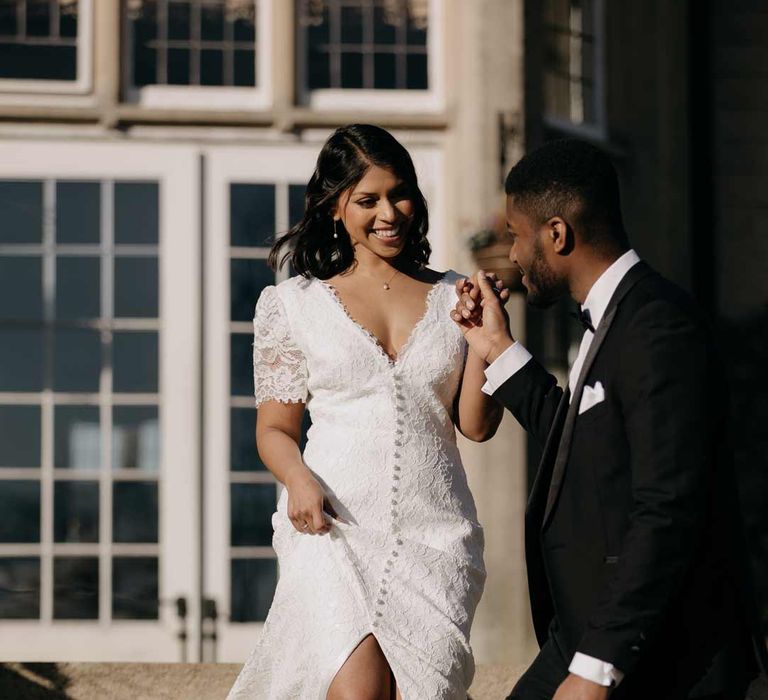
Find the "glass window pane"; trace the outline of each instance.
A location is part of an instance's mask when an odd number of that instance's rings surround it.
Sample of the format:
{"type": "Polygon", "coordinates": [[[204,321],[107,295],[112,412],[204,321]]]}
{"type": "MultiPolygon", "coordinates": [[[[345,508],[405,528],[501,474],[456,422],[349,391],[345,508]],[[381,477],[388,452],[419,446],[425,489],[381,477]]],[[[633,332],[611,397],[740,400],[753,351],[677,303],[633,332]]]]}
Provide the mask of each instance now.
{"type": "Polygon", "coordinates": [[[124,543],[156,543],[158,539],[158,484],[154,482],[115,482],[113,486],[113,541],[124,543]]]}
{"type": "Polygon", "coordinates": [[[115,302],[114,315],[118,318],[158,318],[158,259],[151,257],[121,257],[115,258],[115,302]]]}
{"type": "Polygon", "coordinates": [[[395,89],[397,86],[396,63],[396,55],[392,53],[376,53],[374,56],[374,89],[395,89]]]}
{"type": "Polygon", "coordinates": [[[231,264],[231,321],[249,321],[253,319],[256,300],[265,287],[275,284],[275,274],[270,268],[266,260],[254,260],[232,259],[231,264]]]}
{"type": "Polygon", "coordinates": [[[58,182],[56,186],[56,239],[58,243],[76,243],[97,244],[100,240],[100,184],[96,182],[58,182]]]}
{"type": "Polygon", "coordinates": [[[42,261],[41,257],[13,256],[2,256],[0,260],[0,320],[43,320],[42,261]]]}
{"type": "Polygon", "coordinates": [[[255,8],[255,3],[250,2],[247,4],[241,3],[240,6],[230,8],[229,21],[233,22],[233,37],[236,42],[255,42],[256,17],[255,8]]]}
{"type": "Polygon", "coordinates": [[[0,328],[0,391],[20,392],[27,391],[32,392],[41,391],[43,387],[44,363],[43,333],[39,330],[17,330],[0,328]]]}
{"type": "Polygon", "coordinates": [[[158,334],[153,332],[114,332],[113,337],[113,391],[120,392],[156,393],[158,389],[158,334]]]}
{"type": "Polygon", "coordinates": [[[363,55],[360,53],[343,52],[341,55],[341,83],[340,87],[348,89],[356,89],[363,88],[364,84],[363,75],[363,55]]]}
{"type": "Polygon", "coordinates": [[[98,619],[99,607],[99,560],[95,557],[55,557],[53,565],[54,584],[53,597],[53,618],[58,619],[98,619]]]}
{"type": "Polygon", "coordinates": [[[92,393],[98,391],[101,368],[101,343],[99,331],[87,329],[60,329],[55,332],[54,373],[54,390],[62,392],[85,392],[92,393]]]}
{"type": "Polygon", "coordinates": [[[235,622],[260,622],[265,620],[270,606],[272,602],[277,582],[277,562],[273,559],[233,559],[231,563],[231,606],[230,621],[235,622]]]}
{"type": "Polygon", "coordinates": [[[51,17],[49,0],[26,0],[26,32],[28,36],[32,36],[45,37],[50,35],[51,31],[51,17]]]}
{"type": "Polygon", "coordinates": [[[200,85],[219,86],[225,84],[224,77],[224,51],[217,49],[203,49],[200,53],[200,85]]]}
{"type": "Polygon", "coordinates": [[[256,447],[255,434],[256,409],[250,408],[232,408],[230,414],[230,466],[233,471],[263,471],[267,469],[259,457],[256,447]]]}
{"type": "Polygon", "coordinates": [[[0,38],[0,78],[9,79],[34,80],[38,79],[49,80],[77,80],[77,46],[40,44],[5,42],[0,38]]]}
{"type": "Polygon", "coordinates": [[[157,67],[156,63],[157,57],[156,49],[147,45],[156,39],[157,19],[156,21],[157,6],[155,0],[144,0],[143,2],[130,8],[128,18],[131,24],[133,39],[133,85],[138,86],[157,83],[157,67]]]}
{"type": "Polygon", "coordinates": [[[361,7],[351,6],[341,8],[341,41],[344,43],[363,43],[363,11],[361,7]]]}
{"type": "Polygon", "coordinates": [[[7,619],[35,619],[40,617],[40,563],[38,558],[30,557],[2,557],[0,561],[0,618],[7,619]]]}
{"type": "Polygon", "coordinates": [[[59,30],[60,36],[73,38],[77,36],[78,14],[78,2],[71,2],[67,4],[60,4],[59,11],[59,30]]]}
{"type": "Polygon", "coordinates": [[[428,63],[426,54],[408,54],[406,57],[406,89],[423,90],[428,89],[428,63]]]}
{"type": "Polygon", "coordinates": [[[73,481],[57,481],[54,486],[54,542],[81,542],[94,543],[99,541],[99,482],[73,481]]]}
{"type": "Polygon", "coordinates": [[[54,410],[54,467],[59,468],[82,469],[99,469],[101,462],[101,438],[99,414],[99,408],[95,406],[68,406],[56,406],[54,410]]]}
{"type": "Polygon", "coordinates": [[[117,182],[114,186],[115,243],[120,244],[157,244],[159,240],[159,190],[157,182],[117,182]]]}
{"type": "Polygon", "coordinates": [[[374,7],[374,42],[377,44],[395,44],[397,40],[397,29],[399,22],[402,18],[401,14],[402,9],[393,11],[391,1],[385,4],[379,0],[374,7]]]}
{"type": "Polygon", "coordinates": [[[231,365],[230,369],[231,381],[231,394],[237,396],[254,396],[253,379],[253,360],[252,356],[253,350],[253,336],[249,334],[231,334],[231,365]]]}
{"type": "MultiPolygon", "coordinates": [[[[42,239],[42,227],[43,195],[41,182],[31,182],[0,180],[0,221],[4,222],[0,230],[0,243],[40,243],[42,239]]],[[[0,67],[3,63],[3,51],[0,47],[0,67]]],[[[2,69],[0,69],[0,77],[2,77],[2,69]]]]}
{"type": "Polygon", "coordinates": [[[56,260],[56,318],[60,320],[83,319],[94,319],[99,317],[101,309],[100,264],[100,259],[94,256],[88,257],[60,257],[56,260]]]}
{"type": "Polygon", "coordinates": [[[230,214],[231,246],[253,246],[270,247],[274,237],[275,231],[275,186],[266,184],[238,184],[232,183],[230,187],[230,214]]]}
{"type": "Polygon", "coordinates": [[[329,10],[328,3],[323,2],[321,3],[302,3],[302,15],[300,19],[301,26],[306,27],[308,45],[312,46],[330,42],[330,31],[329,10]]]}
{"type": "Polygon", "coordinates": [[[8,480],[0,482],[0,543],[34,543],[40,541],[40,482],[35,480],[8,480]]]}
{"type": "Polygon", "coordinates": [[[407,33],[407,43],[412,46],[427,46],[428,18],[426,14],[415,13],[413,8],[409,8],[408,14],[407,33]]]}
{"type": "Polygon", "coordinates": [[[308,87],[310,90],[327,88],[331,87],[330,66],[330,56],[327,51],[318,49],[310,49],[308,53],[307,68],[308,87]]]}
{"type": "Polygon", "coordinates": [[[208,2],[201,5],[201,26],[200,33],[203,40],[221,41],[224,37],[224,7],[222,3],[212,3],[208,2]]]}
{"type": "Polygon", "coordinates": [[[305,207],[305,193],[306,189],[305,185],[297,184],[289,184],[289,226],[292,227],[299,223],[304,215],[305,207]]]}
{"type": "Polygon", "coordinates": [[[18,29],[18,21],[17,6],[15,1],[3,0],[0,4],[0,36],[16,36],[18,29]]]}
{"type": "Polygon", "coordinates": [[[231,507],[231,523],[230,540],[232,546],[271,546],[273,532],[271,519],[276,507],[276,486],[272,484],[248,484],[236,483],[230,485],[231,507]]]}
{"type": "Polygon", "coordinates": [[[40,448],[41,440],[41,412],[39,406],[33,406],[12,405],[10,406],[0,406],[0,467],[37,468],[41,466],[40,448]]]}
{"type": "Polygon", "coordinates": [[[168,38],[172,40],[188,40],[191,35],[191,11],[190,2],[186,1],[178,2],[170,1],[168,4],[167,17],[168,15],[168,38]]]}
{"type": "Polygon", "coordinates": [[[112,564],[112,615],[114,619],[158,619],[158,561],[156,557],[114,557],[112,564]]]}
{"type": "Polygon", "coordinates": [[[170,85],[190,85],[190,53],[189,49],[172,48],[167,49],[167,83],[170,85]]]}
{"type": "Polygon", "coordinates": [[[255,51],[245,49],[238,49],[234,51],[234,85],[248,87],[255,86],[256,82],[256,58],[255,51]]]}
{"type": "Polygon", "coordinates": [[[160,430],[157,406],[121,406],[113,408],[112,465],[113,469],[136,469],[154,472],[159,471],[160,455],[160,430]]]}

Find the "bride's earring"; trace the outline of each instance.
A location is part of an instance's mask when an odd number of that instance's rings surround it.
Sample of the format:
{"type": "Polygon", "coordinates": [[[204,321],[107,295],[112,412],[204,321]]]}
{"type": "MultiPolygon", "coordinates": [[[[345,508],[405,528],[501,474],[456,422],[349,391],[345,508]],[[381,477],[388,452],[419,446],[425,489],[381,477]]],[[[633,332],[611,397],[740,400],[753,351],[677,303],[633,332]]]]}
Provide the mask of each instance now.
{"type": "Polygon", "coordinates": [[[334,219],[333,221],[334,227],[333,239],[338,239],[338,232],[337,228],[338,220],[334,219]]]}

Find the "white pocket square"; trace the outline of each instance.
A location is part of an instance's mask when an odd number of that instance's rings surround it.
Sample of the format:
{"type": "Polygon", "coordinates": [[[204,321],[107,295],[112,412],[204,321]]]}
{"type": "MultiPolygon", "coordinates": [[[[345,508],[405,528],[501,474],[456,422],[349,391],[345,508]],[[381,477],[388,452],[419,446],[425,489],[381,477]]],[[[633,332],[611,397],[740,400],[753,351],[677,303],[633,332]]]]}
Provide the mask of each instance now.
{"type": "Polygon", "coordinates": [[[604,388],[601,382],[597,381],[593,387],[586,385],[583,387],[583,391],[579,406],[578,415],[582,414],[591,408],[605,400],[605,393],[604,388]]]}

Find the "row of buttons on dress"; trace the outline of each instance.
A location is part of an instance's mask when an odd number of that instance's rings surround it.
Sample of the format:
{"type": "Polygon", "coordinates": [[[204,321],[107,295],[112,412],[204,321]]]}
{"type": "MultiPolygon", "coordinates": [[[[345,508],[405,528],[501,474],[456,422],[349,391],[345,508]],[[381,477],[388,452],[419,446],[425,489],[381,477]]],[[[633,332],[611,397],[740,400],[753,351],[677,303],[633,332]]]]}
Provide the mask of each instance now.
{"type": "MultiPolygon", "coordinates": [[[[399,486],[401,470],[400,460],[404,437],[404,427],[405,423],[402,417],[405,397],[402,393],[402,384],[400,378],[396,373],[393,378],[394,382],[395,402],[395,434],[393,459],[394,459],[392,479],[393,483],[391,488],[390,513],[392,520],[391,529],[393,533],[398,533],[398,526],[397,521],[399,501],[399,486]]],[[[397,535],[395,539],[395,547],[391,552],[384,569],[385,576],[381,579],[381,583],[375,616],[379,618],[384,617],[381,609],[385,604],[385,598],[387,594],[388,578],[392,571],[396,559],[399,555],[398,548],[403,544],[403,540],[397,535]]],[[[379,623],[375,619],[373,626],[378,627],[379,623]]]]}

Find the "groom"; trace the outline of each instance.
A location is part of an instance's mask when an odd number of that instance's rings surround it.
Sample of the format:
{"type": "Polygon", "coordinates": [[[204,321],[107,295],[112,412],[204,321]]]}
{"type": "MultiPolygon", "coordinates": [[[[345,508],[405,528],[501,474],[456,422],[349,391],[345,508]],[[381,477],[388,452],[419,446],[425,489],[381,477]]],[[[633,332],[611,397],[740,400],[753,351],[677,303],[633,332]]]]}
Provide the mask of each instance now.
{"type": "Polygon", "coordinates": [[[457,283],[458,302],[451,314],[473,350],[488,362],[484,390],[511,411],[544,449],[526,513],[526,552],[532,615],[541,650],[507,700],[601,700],[609,696],[629,700],[681,700],[689,697],[743,699],[752,655],[743,555],[734,480],[727,450],[727,402],[721,369],[706,321],[688,296],[645,264],[629,244],[621,216],[617,176],[611,162],[596,148],[578,141],[551,142],[519,161],[506,180],[508,230],[513,242],[509,258],[521,268],[530,305],[545,307],[568,294],[579,304],[578,317],[585,329],[581,345],[564,389],[511,335],[503,304],[509,292],[497,293],[481,270],[471,281],[457,283]]]}

